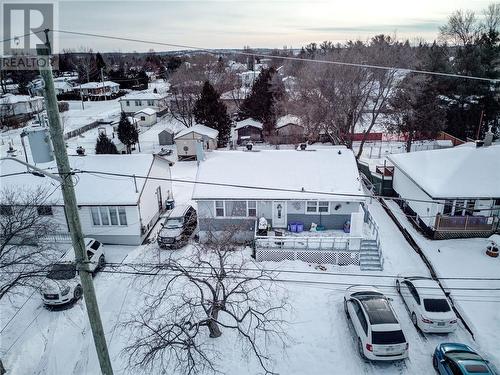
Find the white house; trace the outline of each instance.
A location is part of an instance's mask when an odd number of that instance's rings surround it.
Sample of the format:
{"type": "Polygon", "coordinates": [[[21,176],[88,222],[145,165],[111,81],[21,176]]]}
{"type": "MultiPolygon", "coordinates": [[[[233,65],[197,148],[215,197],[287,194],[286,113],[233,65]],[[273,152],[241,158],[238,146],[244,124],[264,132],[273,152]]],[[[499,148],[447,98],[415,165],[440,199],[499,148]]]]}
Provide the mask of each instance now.
{"type": "Polygon", "coordinates": [[[130,93],[123,97],[119,99],[121,110],[127,114],[133,114],[140,110],[148,108],[155,110],[157,112],[163,112],[167,109],[168,103],[167,97],[168,96],[152,92],[133,92],[135,93],[130,93]]]}
{"type": "Polygon", "coordinates": [[[64,80],[60,80],[58,81],[54,81],[54,87],[57,95],[66,93],[71,92],[75,90],[74,86],[68,81],[64,80]]]}
{"type": "Polygon", "coordinates": [[[27,95],[21,95],[5,94],[0,97],[0,118],[20,117],[24,117],[31,116],[37,113],[42,111],[44,108],[44,98],[39,96],[32,97],[27,95]]]}
{"type": "Polygon", "coordinates": [[[203,125],[197,124],[193,126],[182,130],[174,137],[177,149],[177,153],[179,160],[195,160],[206,151],[214,150],[217,148],[218,132],[219,131],[203,125]]]}
{"type": "Polygon", "coordinates": [[[102,82],[90,82],[82,84],[75,86],[75,89],[80,92],[83,97],[96,100],[107,97],[112,97],[118,93],[120,85],[117,83],[110,81],[106,81],[102,82]]]}
{"type": "MultiPolygon", "coordinates": [[[[111,244],[140,245],[149,231],[155,224],[165,207],[165,203],[172,191],[171,182],[152,178],[170,178],[169,163],[163,158],[145,154],[134,154],[130,155],[101,155],[69,156],[71,169],[82,172],[75,175],[75,190],[81,224],[84,235],[95,238],[102,242],[111,244]],[[112,176],[99,173],[124,174],[128,177],[112,176]],[[93,171],[87,174],[83,171],[93,171]]],[[[61,191],[49,177],[41,178],[28,173],[2,178],[2,187],[8,189],[28,189],[39,186],[46,189],[48,194],[56,190],[43,204],[38,214],[52,216],[54,221],[59,224],[59,233],[68,234],[68,228],[61,191]]],[[[4,174],[27,171],[20,163],[9,160],[1,160],[0,168],[4,174]]],[[[55,162],[37,165],[52,172],[55,167],[55,162]]],[[[0,212],[8,212],[7,208],[0,212]]]]}
{"type": "Polygon", "coordinates": [[[135,112],[134,117],[139,122],[137,122],[139,126],[143,126],[148,127],[154,125],[157,121],[157,113],[154,109],[150,108],[146,108],[135,112]]]}
{"type": "Polygon", "coordinates": [[[387,156],[394,166],[393,188],[402,199],[400,204],[405,212],[414,218],[415,222],[430,236],[436,239],[460,237],[488,236],[498,229],[500,206],[500,145],[476,147],[472,142],[452,148],[399,154],[387,156]]]}
{"type": "MultiPolygon", "coordinates": [[[[355,159],[351,150],[341,146],[328,149],[306,150],[215,151],[200,163],[192,198],[197,202],[200,240],[205,241],[229,231],[236,231],[233,238],[237,241],[251,241],[255,244],[257,260],[308,259],[312,262],[342,264],[344,256],[348,264],[360,264],[359,252],[364,241],[369,239],[364,228],[369,216],[364,210],[365,199],[355,159]],[[263,234],[257,231],[257,222],[266,219],[268,225],[263,234]],[[319,230],[311,232],[311,227],[319,230]],[[218,184],[205,184],[214,181],[218,184]]],[[[377,241],[374,241],[374,261],[378,262],[377,267],[381,268],[377,241]]]]}

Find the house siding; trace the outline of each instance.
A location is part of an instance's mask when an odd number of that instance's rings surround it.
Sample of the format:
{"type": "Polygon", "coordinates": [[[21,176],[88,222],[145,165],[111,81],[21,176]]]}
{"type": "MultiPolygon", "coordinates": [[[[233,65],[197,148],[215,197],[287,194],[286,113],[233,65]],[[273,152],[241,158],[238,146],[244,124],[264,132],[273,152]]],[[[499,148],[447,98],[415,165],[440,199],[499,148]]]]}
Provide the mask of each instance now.
{"type": "Polygon", "coordinates": [[[322,215],[316,214],[313,215],[309,214],[288,214],[287,216],[288,224],[295,222],[300,222],[304,224],[304,230],[309,230],[312,223],[324,226],[326,230],[327,229],[342,229],[345,222],[350,220],[351,216],[350,214],[326,214],[322,215]]]}

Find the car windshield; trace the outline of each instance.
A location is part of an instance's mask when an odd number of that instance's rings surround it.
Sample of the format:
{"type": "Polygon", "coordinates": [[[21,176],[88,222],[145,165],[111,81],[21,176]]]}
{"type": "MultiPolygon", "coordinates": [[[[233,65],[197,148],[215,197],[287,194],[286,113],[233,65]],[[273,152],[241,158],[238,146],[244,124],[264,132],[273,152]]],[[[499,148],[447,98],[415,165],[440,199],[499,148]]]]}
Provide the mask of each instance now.
{"type": "Polygon", "coordinates": [[[450,311],[450,307],[446,299],[423,299],[425,310],[429,312],[446,312],[450,311]]]}
{"type": "Polygon", "coordinates": [[[75,264],[71,263],[67,263],[69,264],[55,264],[49,272],[47,276],[47,278],[54,280],[65,280],[74,278],[76,275],[76,268],[75,264]]]}
{"type": "Polygon", "coordinates": [[[182,218],[178,218],[169,218],[168,219],[165,224],[165,228],[169,229],[173,229],[182,227],[182,218]]]}
{"type": "Polygon", "coordinates": [[[406,342],[405,336],[401,330],[395,331],[372,331],[372,343],[378,345],[383,345],[400,344],[406,342]]]}

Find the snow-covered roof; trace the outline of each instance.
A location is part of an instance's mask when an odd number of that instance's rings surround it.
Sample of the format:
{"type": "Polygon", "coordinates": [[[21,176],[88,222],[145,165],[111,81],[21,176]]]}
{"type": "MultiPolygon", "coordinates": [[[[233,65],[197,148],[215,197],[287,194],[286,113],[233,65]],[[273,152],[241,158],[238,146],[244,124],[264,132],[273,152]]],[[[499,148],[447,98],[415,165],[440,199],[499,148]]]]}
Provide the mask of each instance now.
{"type": "Polygon", "coordinates": [[[119,101],[132,100],[159,100],[164,98],[167,96],[152,92],[134,92],[126,95],[119,99],[119,101]]]}
{"type": "MultiPolygon", "coordinates": [[[[136,178],[137,188],[136,192],[133,178],[127,177],[109,176],[85,173],[76,173],[75,178],[75,191],[78,205],[118,205],[137,204],[140,193],[145,183],[145,179],[136,178]]],[[[71,169],[114,173],[141,176],[147,176],[154,159],[154,155],[142,154],[133,154],[131,155],[101,155],[69,156],[71,169]]],[[[22,174],[2,178],[2,188],[27,189],[32,189],[39,186],[46,189],[50,193],[56,188],[57,182],[47,177],[43,178],[27,174],[22,174]]],[[[0,165],[3,174],[7,174],[26,171],[26,167],[16,162],[8,160],[1,160],[0,165]]],[[[58,189],[50,198],[50,203],[56,205],[63,205],[62,192],[58,189]]],[[[53,173],[58,172],[55,162],[37,164],[38,167],[53,173]]],[[[149,177],[160,177],[169,178],[169,168],[166,162],[164,173],[149,177]]],[[[160,163],[164,162],[162,158],[157,158],[160,163]]]]}
{"type": "Polygon", "coordinates": [[[103,82],[90,82],[79,85],[76,87],[83,89],[90,89],[106,87],[114,87],[119,86],[119,84],[111,81],[105,81],[103,82]]]}
{"type": "Polygon", "coordinates": [[[192,198],[196,200],[211,199],[262,199],[269,200],[273,199],[296,200],[363,201],[364,197],[358,196],[363,194],[358,171],[353,152],[342,146],[332,148],[307,151],[285,150],[239,151],[214,151],[200,164],[192,198]],[[208,182],[235,185],[231,186],[204,185],[199,182],[208,182]],[[349,196],[332,195],[331,193],[348,194],[349,196]],[[256,189],[241,186],[258,187],[256,189]],[[274,188],[278,190],[264,188],[274,188]]]}
{"type": "Polygon", "coordinates": [[[202,135],[215,139],[218,135],[218,131],[214,129],[200,124],[197,124],[193,126],[182,130],[175,136],[175,139],[179,138],[193,132],[202,135]]]}
{"type": "Polygon", "coordinates": [[[389,160],[399,169],[411,179],[432,198],[500,198],[500,145],[495,145],[477,148],[472,145],[464,145],[459,147],[436,150],[397,154],[388,156],[389,160]]]}
{"type": "Polygon", "coordinates": [[[67,81],[54,81],[54,85],[55,89],[73,88],[73,85],[71,84],[67,81]]]}
{"type": "Polygon", "coordinates": [[[140,110],[136,112],[135,111],[135,115],[140,114],[138,113],[143,113],[151,116],[156,114],[156,111],[153,109],[148,107],[140,110]]]}
{"type": "Polygon", "coordinates": [[[8,93],[0,97],[0,105],[6,105],[20,103],[29,102],[35,100],[39,100],[43,99],[43,97],[37,96],[31,97],[28,95],[16,95],[8,93]]]}
{"type": "Polygon", "coordinates": [[[287,115],[279,117],[276,123],[276,128],[280,128],[289,124],[293,124],[296,125],[301,126],[301,122],[300,118],[294,115],[291,115],[289,114],[287,115]]]}
{"type": "Polygon", "coordinates": [[[263,129],[263,124],[260,122],[251,118],[248,118],[241,121],[236,122],[235,130],[241,129],[242,128],[248,126],[254,127],[259,129],[263,129]]]}

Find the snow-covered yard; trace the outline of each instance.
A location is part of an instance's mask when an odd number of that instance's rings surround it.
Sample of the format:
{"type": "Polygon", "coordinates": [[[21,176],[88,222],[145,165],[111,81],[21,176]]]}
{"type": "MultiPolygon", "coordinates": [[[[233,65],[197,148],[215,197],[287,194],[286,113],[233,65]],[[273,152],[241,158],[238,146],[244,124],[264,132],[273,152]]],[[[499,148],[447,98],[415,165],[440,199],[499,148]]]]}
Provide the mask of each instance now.
{"type": "Polygon", "coordinates": [[[64,129],[64,133],[74,130],[98,120],[110,121],[111,120],[118,120],[120,113],[120,105],[118,99],[112,99],[114,100],[100,101],[87,101],[83,102],[83,109],[81,101],[67,101],[69,105],[69,110],[61,113],[61,117],[64,129]]]}

